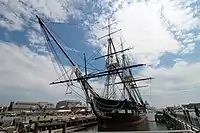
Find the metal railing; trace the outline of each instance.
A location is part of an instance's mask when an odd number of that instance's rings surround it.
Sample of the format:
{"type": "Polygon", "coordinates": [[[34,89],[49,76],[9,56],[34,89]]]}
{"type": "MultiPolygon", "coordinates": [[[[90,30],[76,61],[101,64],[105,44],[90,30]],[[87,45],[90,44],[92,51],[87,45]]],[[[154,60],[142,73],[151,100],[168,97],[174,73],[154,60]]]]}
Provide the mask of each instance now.
{"type": "Polygon", "coordinates": [[[191,123],[187,123],[189,122],[182,120],[184,119],[180,119],[177,115],[175,116],[171,115],[168,113],[164,113],[165,117],[165,121],[170,122],[167,124],[170,124],[176,128],[176,129],[179,128],[177,129],[189,130],[195,132],[199,132],[200,131],[198,127],[197,127],[191,123]]]}
{"type": "MultiPolygon", "coordinates": [[[[197,133],[195,131],[189,130],[156,130],[154,131],[122,131],[117,133],[197,133]]],[[[98,132],[101,133],[113,133],[111,132],[98,132]]]]}
{"type": "Polygon", "coordinates": [[[200,118],[188,115],[178,114],[176,114],[176,118],[180,119],[180,120],[184,121],[189,124],[199,129],[200,129],[200,118]]]}

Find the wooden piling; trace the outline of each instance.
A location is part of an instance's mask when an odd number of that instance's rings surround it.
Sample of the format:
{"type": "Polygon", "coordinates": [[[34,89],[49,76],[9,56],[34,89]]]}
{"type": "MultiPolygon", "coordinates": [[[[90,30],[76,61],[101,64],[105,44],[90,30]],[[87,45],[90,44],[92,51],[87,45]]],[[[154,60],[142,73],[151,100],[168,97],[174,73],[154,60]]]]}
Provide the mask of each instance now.
{"type": "Polygon", "coordinates": [[[36,121],[34,129],[34,133],[38,133],[38,129],[39,123],[37,122],[36,121]]]}
{"type": "Polygon", "coordinates": [[[51,131],[51,126],[49,129],[49,133],[51,133],[52,129],[51,131]]]}
{"type": "Polygon", "coordinates": [[[66,122],[64,122],[63,127],[62,133],[66,133],[66,122]]]}

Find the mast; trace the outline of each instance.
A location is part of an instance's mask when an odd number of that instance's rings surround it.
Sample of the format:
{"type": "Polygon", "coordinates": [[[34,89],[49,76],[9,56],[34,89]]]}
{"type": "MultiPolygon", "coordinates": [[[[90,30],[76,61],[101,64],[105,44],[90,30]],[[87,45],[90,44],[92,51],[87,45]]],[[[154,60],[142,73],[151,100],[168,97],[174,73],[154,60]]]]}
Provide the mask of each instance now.
{"type": "MultiPolygon", "coordinates": [[[[108,36],[108,40],[107,38],[108,43],[108,47],[107,56],[108,54],[107,60],[105,66],[109,72],[110,71],[111,71],[115,69],[120,65],[115,62],[114,61],[113,53],[117,53],[114,50],[114,46],[112,44],[111,34],[113,34],[117,32],[117,31],[111,33],[111,25],[115,24],[114,23],[110,24],[110,19],[108,19],[108,25],[102,29],[107,28],[108,30],[108,34],[100,38],[100,39],[108,36]]],[[[111,94],[112,99],[116,99],[115,84],[116,74],[111,74],[107,76],[107,81],[106,92],[106,96],[104,97],[109,98],[109,94],[111,94]],[[111,80],[111,90],[109,86],[110,85],[108,85],[111,80]],[[112,93],[109,93],[110,92],[112,93]]]]}
{"type": "MultiPolygon", "coordinates": [[[[115,99],[115,81],[116,75],[118,75],[122,81],[123,85],[123,89],[122,96],[125,100],[126,98],[126,91],[128,95],[130,99],[130,100],[138,104],[139,104],[139,102],[143,105],[144,103],[141,96],[137,86],[136,83],[136,81],[138,81],[152,79],[152,78],[137,79],[135,80],[133,76],[130,68],[125,68],[128,67],[129,66],[128,59],[127,61],[124,53],[125,49],[124,51],[122,40],[121,41],[121,51],[120,51],[122,54],[122,68],[124,68],[122,71],[122,74],[119,73],[108,75],[107,80],[107,86],[106,93],[106,97],[108,97],[110,89],[109,90],[109,85],[111,85],[112,89],[112,94],[113,92],[112,98],[115,99]],[[110,80],[111,77],[111,83],[109,82],[110,80]]],[[[100,38],[100,39],[108,36],[108,40],[107,38],[108,44],[108,51],[107,55],[105,55],[97,58],[99,58],[107,56],[106,67],[109,70],[107,71],[111,71],[115,69],[121,65],[117,56],[117,53],[119,53],[119,51],[117,52],[115,48],[114,44],[111,37],[111,34],[113,34],[121,30],[117,30],[113,32],[111,32],[111,25],[113,25],[114,24],[110,24],[110,20],[108,18],[108,25],[105,27],[103,28],[108,28],[108,34],[100,38]],[[113,56],[115,56],[116,60],[115,61],[113,56]]]]}
{"type": "MultiPolygon", "coordinates": [[[[107,42],[108,40],[108,51],[106,56],[103,57],[107,56],[106,63],[105,65],[107,69],[107,71],[100,72],[96,73],[91,73],[87,74],[87,70],[85,53],[84,52],[85,72],[85,76],[82,76],[82,72],[78,69],[76,65],[72,60],[67,54],[53,35],[39,17],[37,15],[38,21],[45,35],[46,39],[46,40],[50,42],[49,35],[62,52],[69,61],[74,68],[74,72],[76,76],[76,78],[75,79],[71,79],[60,81],[49,83],[52,84],[56,84],[68,82],[77,81],[79,82],[85,94],[87,103],[90,103],[91,106],[93,106],[92,99],[91,95],[92,96],[96,97],[100,97],[93,89],[89,83],[88,84],[88,79],[97,77],[106,76],[107,76],[106,90],[106,94],[105,96],[108,100],[110,97],[109,93],[110,94],[111,94],[112,99],[116,99],[116,95],[115,84],[116,86],[115,80],[117,75],[119,76],[122,82],[124,87],[123,88],[124,99],[126,98],[125,95],[127,93],[129,97],[129,101],[130,100],[135,103],[139,103],[138,102],[136,95],[139,97],[140,101],[142,101],[139,91],[134,89],[136,84],[134,83],[138,80],[134,79],[131,73],[130,68],[135,67],[146,65],[144,64],[129,65],[126,61],[123,47],[122,43],[121,46],[122,50],[120,51],[116,51],[115,47],[112,40],[111,35],[121,30],[117,30],[113,32],[111,32],[111,27],[110,20],[108,20],[108,26],[107,26],[103,28],[108,28],[108,33],[106,36],[100,37],[103,38],[108,36],[107,42]],[[122,67],[120,67],[120,63],[118,57],[117,58],[117,53],[121,53],[122,51],[122,67]],[[133,93],[133,88],[136,93],[137,94],[133,93]]],[[[137,79],[139,80],[137,81],[144,80],[146,79],[137,79]]]]}
{"type": "Polygon", "coordinates": [[[86,60],[86,56],[84,52],[84,59],[85,71],[85,76],[87,76],[87,67],[86,60]]]}
{"type": "Polygon", "coordinates": [[[42,30],[46,31],[47,31],[47,32],[51,37],[60,49],[69,61],[70,62],[72,66],[75,66],[75,64],[71,59],[60,45],[58,41],[57,41],[53,35],[44,24],[40,18],[36,15],[36,16],[41,27],[45,29],[42,30]]]}
{"type": "MultiPolygon", "coordinates": [[[[113,63],[114,63],[113,60],[112,50],[111,43],[111,33],[110,35],[111,28],[110,30],[111,27],[110,22],[110,18],[108,21],[108,34],[109,32],[108,37],[108,44],[110,47],[108,48],[110,48],[108,52],[108,54],[112,54],[107,57],[109,57],[108,60],[108,65],[106,65],[107,69],[110,70],[114,69],[115,67],[113,63]]],[[[115,97],[115,75],[113,74],[111,74],[111,78],[112,90],[112,99],[115,99],[116,95],[115,97]]],[[[109,74],[108,76],[110,76],[109,74]]]]}
{"type": "MultiPolygon", "coordinates": [[[[78,81],[82,79],[89,79],[99,77],[106,76],[111,74],[122,73],[122,72],[121,70],[133,67],[143,66],[145,64],[140,64],[136,65],[133,65],[122,68],[118,68],[113,70],[100,72],[96,73],[92,74],[94,73],[91,73],[84,77],[74,78],[76,79],[66,80],[58,81],[50,83],[51,84],[56,84],[68,82],[73,81],[78,81]]],[[[151,78],[141,78],[137,79],[134,79],[134,81],[139,81],[153,79],[151,78]]],[[[131,80],[127,83],[129,83],[133,82],[133,80],[131,80]]],[[[124,81],[120,82],[118,83],[124,83],[124,81]]],[[[110,83],[109,85],[111,85],[110,83]]]]}
{"type": "MultiPolygon", "coordinates": [[[[113,32],[111,32],[111,25],[115,24],[114,23],[110,24],[110,20],[108,18],[108,25],[103,28],[104,30],[104,28],[108,28],[108,34],[100,38],[101,39],[105,37],[108,37],[107,42],[108,40],[108,50],[107,57],[108,55],[106,62],[106,67],[108,71],[111,71],[115,69],[120,66],[120,63],[116,53],[117,53],[111,37],[111,34],[113,34],[121,30],[122,29],[118,30],[117,30],[113,32]],[[116,60],[115,61],[114,63],[114,56],[116,60]],[[113,54],[114,53],[116,54],[113,54]]],[[[116,72],[116,74],[111,74],[107,76],[107,84],[109,84],[109,85],[106,86],[106,97],[108,97],[110,89],[109,89],[110,82],[109,82],[111,77],[111,86],[112,91],[113,95],[112,93],[112,98],[115,99],[115,79],[117,75],[119,76],[122,81],[124,85],[125,90],[126,90],[129,97],[131,101],[132,101],[137,103],[137,99],[135,95],[136,94],[131,94],[131,89],[129,85],[119,72],[116,72]]],[[[121,50],[122,52],[124,51],[122,50],[121,50]]],[[[125,71],[125,68],[124,69],[125,71]]]]}
{"type": "MultiPolygon", "coordinates": [[[[93,96],[99,97],[99,96],[93,89],[90,85],[85,78],[81,78],[83,77],[81,72],[77,67],[70,57],[67,54],[56,39],[53,35],[49,30],[47,27],[38,16],[36,16],[40,25],[40,26],[43,31],[47,41],[50,42],[50,38],[49,37],[50,36],[53,40],[55,43],[59,48],[65,56],[69,61],[74,68],[74,72],[77,78],[77,80],[80,84],[81,85],[86,97],[86,102],[92,104],[91,101],[91,99],[89,95],[89,91],[93,96]],[[48,37],[48,35],[49,33],[49,35],[48,37]]],[[[70,80],[69,78],[68,82],[74,81],[72,80],[74,79],[70,80]]]]}
{"type": "MultiPolygon", "coordinates": [[[[125,58],[124,51],[122,54],[122,67],[125,67],[125,58]]],[[[123,83],[123,98],[126,99],[126,96],[125,91],[126,93],[125,89],[125,85],[123,83]]],[[[123,45],[122,39],[120,37],[121,45],[121,51],[123,51],[123,45]]],[[[123,78],[123,74],[122,72],[122,76],[123,78]]]]}

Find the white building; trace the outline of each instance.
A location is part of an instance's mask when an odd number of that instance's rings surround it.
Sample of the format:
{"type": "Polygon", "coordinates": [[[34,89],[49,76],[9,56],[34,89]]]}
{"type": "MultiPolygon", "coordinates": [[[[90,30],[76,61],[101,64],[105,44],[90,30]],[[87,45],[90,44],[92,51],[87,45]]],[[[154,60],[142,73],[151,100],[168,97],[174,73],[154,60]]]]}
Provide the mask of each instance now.
{"type": "Polygon", "coordinates": [[[78,105],[82,105],[82,102],[81,102],[77,100],[62,100],[64,101],[60,101],[56,104],[56,108],[58,109],[62,108],[63,109],[70,109],[77,106],[78,105]]]}
{"type": "Polygon", "coordinates": [[[55,110],[55,107],[53,103],[45,102],[18,102],[20,101],[13,103],[12,107],[12,111],[41,111],[43,110],[48,111],[55,110]]]}

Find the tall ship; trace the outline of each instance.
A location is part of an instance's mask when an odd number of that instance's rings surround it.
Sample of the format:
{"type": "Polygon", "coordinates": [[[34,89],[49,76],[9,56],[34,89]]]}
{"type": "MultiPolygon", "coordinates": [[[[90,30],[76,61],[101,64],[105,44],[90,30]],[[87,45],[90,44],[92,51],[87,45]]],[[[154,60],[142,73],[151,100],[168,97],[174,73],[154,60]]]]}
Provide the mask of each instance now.
{"type": "Polygon", "coordinates": [[[111,35],[115,33],[120,30],[112,32],[110,26],[113,25],[109,23],[106,27],[108,30],[108,34],[102,37],[107,37],[107,54],[94,59],[105,58],[105,71],[93,72],[88,73],[86,63],[85,64],[85,72],[80,70],[78,66],[69,56],[62,46],[54,36],[42,19],[37,16],[38,21],[43,32],[46,40],[48,43],[50,49],[52,49],[52,53],[54,53],[54,57],[58,60],[58,55],[53,47],[56,46],[67,60],[68,60],[71,65],[73,69],[72,73],[76,76],[69,76],[64,80],[55,81],[49,84],[57,84],[63,84],[67,83],[68,86],[74,82],[80,83],[80,87],[84,93],[86,98],[86,101],[90,106],[93,112],[96,116],[98,121],[99,127],[106,129],[111,129],[116,128],[124,130],[124,128],[141,124],[147,119],[147,108],[145,103],[138,89],[145,86],[138,86],[136,82],[153,79],[151,77],[135,78],[131,69],[137,67],[141,67],[146,64],[139,64],[131,65],[129,60],[125,53],[130,48],[124,49],[121,41],[121,48],[118,52],[116,49],[111,35]],[[98,78],[101,77],[105,77],[105,82],[102,95],[98,94],[96,90],[92,86],[90,79],[98,78]]]}

